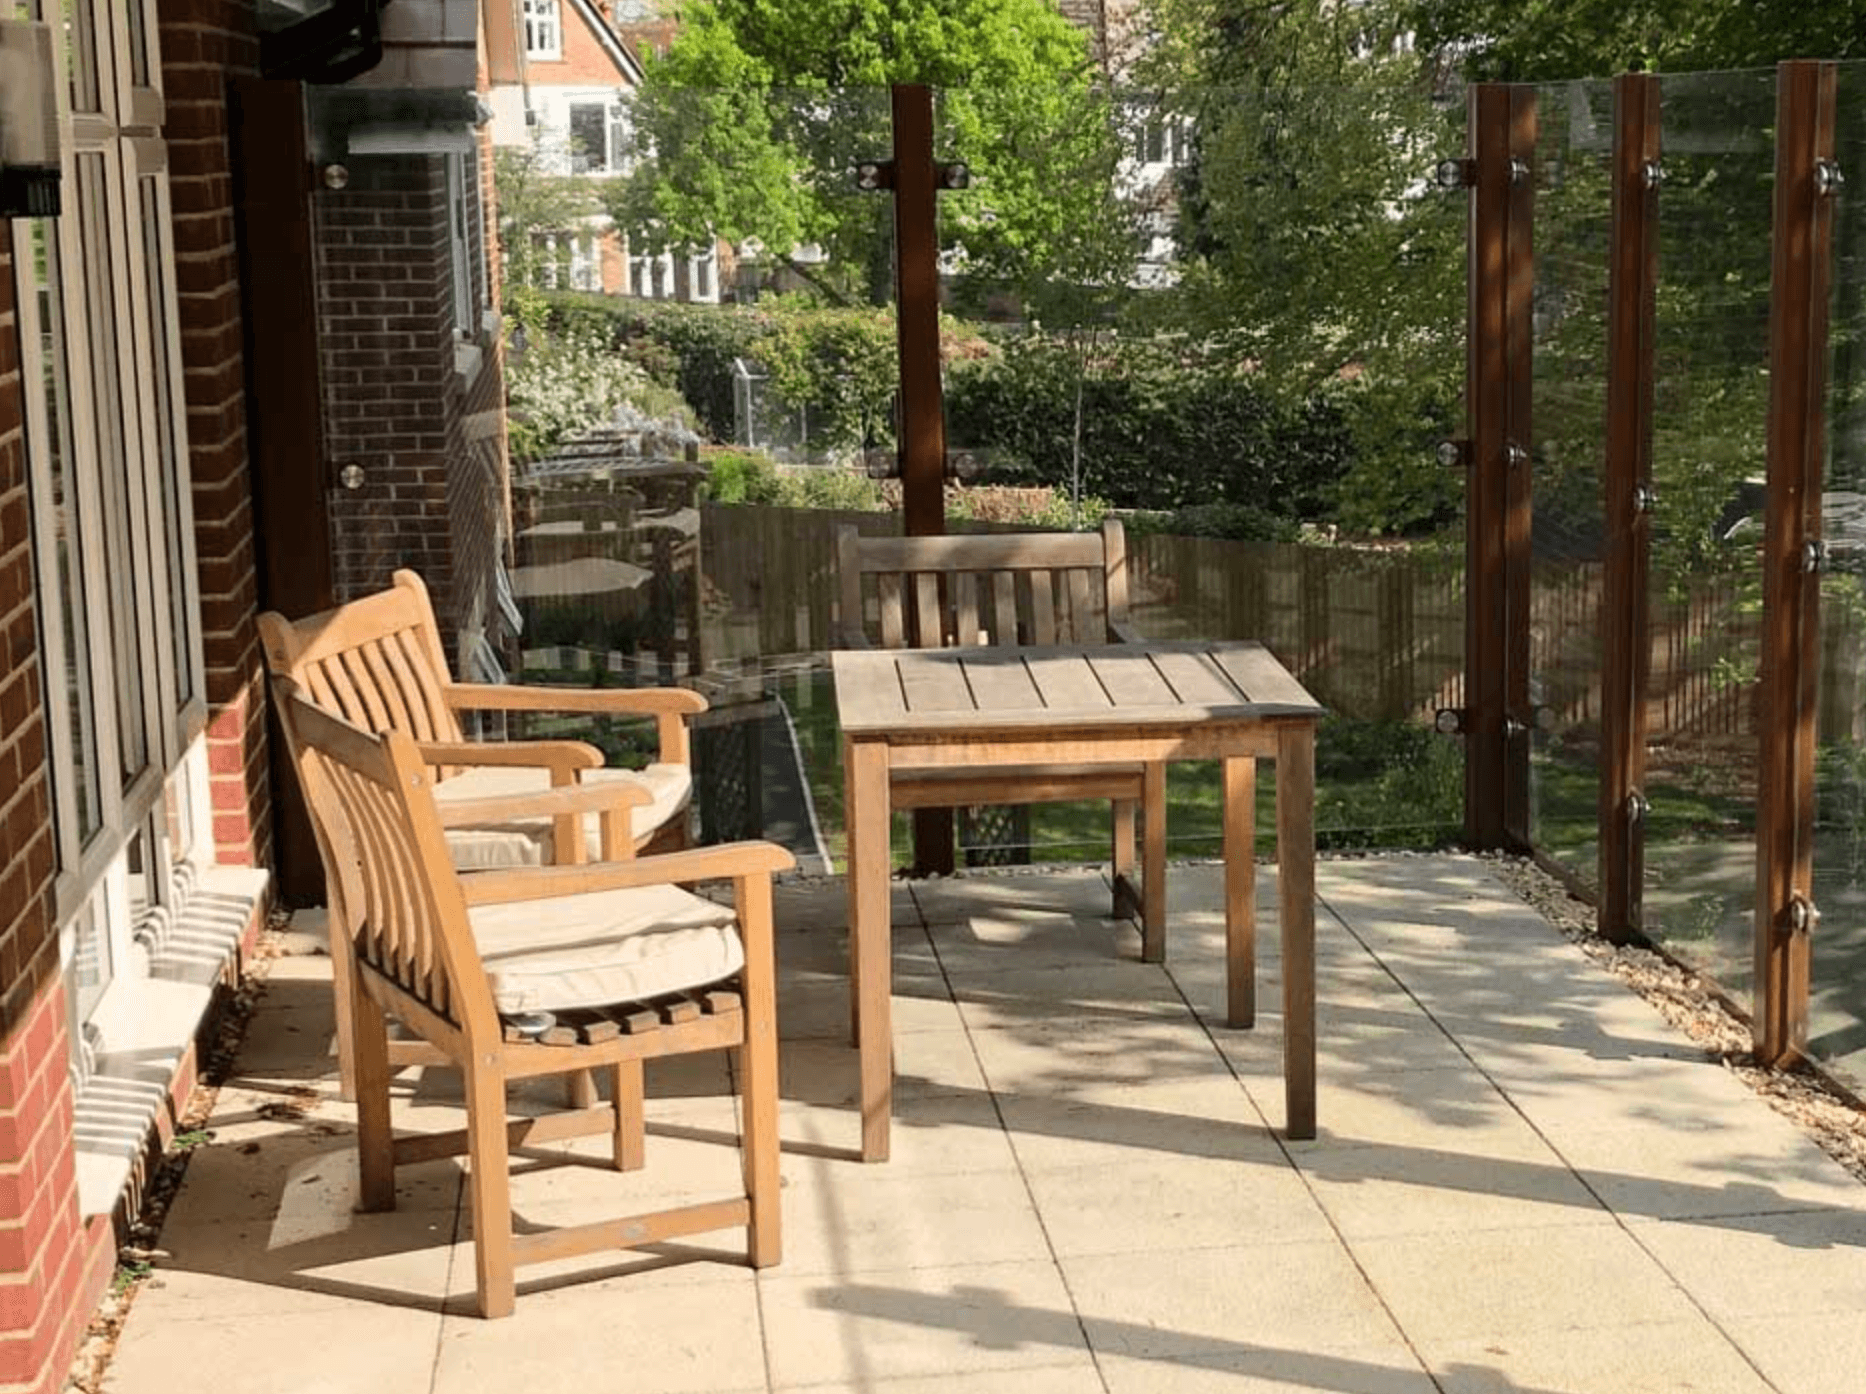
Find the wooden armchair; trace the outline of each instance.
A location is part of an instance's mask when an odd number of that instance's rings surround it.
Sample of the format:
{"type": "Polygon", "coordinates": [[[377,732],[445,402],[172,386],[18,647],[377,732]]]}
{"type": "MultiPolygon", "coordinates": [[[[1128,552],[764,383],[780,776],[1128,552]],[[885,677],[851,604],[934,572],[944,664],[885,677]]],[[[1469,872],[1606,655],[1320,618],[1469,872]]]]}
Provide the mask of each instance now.
{"type": "MultiPolygon", "coordinates": [[[[1128,620],[1124,530],[1118,520],[1108,519],[1098,534],[998,534],[930,537],[864,537],[851,525],[838,530],[840,616],[837,640],[842,648],[1063,645],[1131,642],[1137,637],[1128,620]]],[[[896,809],[1108,799],[1112,802],[1112,856],[1115,914],[1141,911],[1144,960],[1160,961],[1164,956],[1166,815],[1164,764],[1137,762],[1130,766],[1034,766],[976,772],[961,768],[891,769],[890,799],[896,809]],[[1133,883],[1135,806],[1142,806],[1143,850],[1140,886],[1133,883]]]]}
{"type": "MultiPolygon", "coordinates": [[[[288,678],[278,683],[280,714],[296,756],[328,878],[341,887],[342,931],[350,947],[362,1210],[393,1209],[396,1165],[444,1156],[468,1154],[479,1309],[487,1317],[507,1315],[515,1306],[515,1267],[744,1225],[752,1267],[774,1265],[780,1257],[776,1042],[771,875],[795,863],[775,844],[746,842],[590,866],[531,867],[460,874],[443,833],[446,824],[484,811],[440,805],[425,753],[399,729],[372,736],[310,701],[288,678]],[[644,1059],[709,1049],[737,1049],[744,1192],[731,1198],[575,1226],[515,1233],[509,1182],[509,1148],[590,1134],[610,1133],[617,1170],[641,1165],[640,1068],[644,1059]],[[388,1016],[419,1036],[464,1073],[468,1127],[456,1133],[394,1137],[390,1117],[388,1016]],[[508,1080],[604,1069],[613,1077],[613,1102],[508,1121],[508,1080]],[[736,895],[732,908],[690,894],[676,884],[730,877],[736,895]]],[[[522,813],[573,818],[629,806],[626,793],[611,785],[545,789],[520,801],[522,813]]]]}
{"type": "MultiPolygon", "coordinates": [[[[446,839],[455,865],[467,869],[605,860],[686,846],[692,782],[688,720],[708,706],[704,698],[686,689],[583,689],[463,683],[452,681],[426,586],[413,571],[398,570],[390,588],[295,622],[269,611],[257,623],[273,680],[289,679],[326,710],[370,731],[395,728],[414,738],[430,771],[436,803],[474,807],[478,820],[451,819],[446,839]],[[657,723],[659,758],[639,772],[606,767],[601,750],[573,740],[466,741],[459,714],[468,711],[565,712],[652,717],[657,723]],[[580,783],[613,784],[627,791],[626,822],[560,814],[519,816],[497,800],[580,783]]],[[[338,933],[340,888],[328,878],[339,1058],[344,1098],[352,1098],[347,950],[338,933]]],[[[393,1051],[396,1063],[432,1063],[432,1053],[398,1040],[393,1051]]]]}

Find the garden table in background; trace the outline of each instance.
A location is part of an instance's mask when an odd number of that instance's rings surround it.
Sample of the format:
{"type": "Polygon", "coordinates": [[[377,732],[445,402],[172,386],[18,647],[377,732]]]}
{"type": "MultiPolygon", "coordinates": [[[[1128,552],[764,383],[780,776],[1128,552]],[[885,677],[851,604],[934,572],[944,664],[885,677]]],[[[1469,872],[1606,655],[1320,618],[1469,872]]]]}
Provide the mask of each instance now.
{"type": "Polygon", "coordinates": [[[832,657],[846,777],[851,959],[861,1077],[862,1157],[877,1162],[888,1157],[892,1084],[889,770],[1217,759],[1223,762],[1228,1024],[1239,1028],[1254,1025],[1255,761],[1275,760],[1287,1128],[1292,1139],[1315,1136],[1314,909],[1314,735],[1323,710],[1262,645],[1252,642],[1141,642],[1114,646],[838,651],[832,657]]]}

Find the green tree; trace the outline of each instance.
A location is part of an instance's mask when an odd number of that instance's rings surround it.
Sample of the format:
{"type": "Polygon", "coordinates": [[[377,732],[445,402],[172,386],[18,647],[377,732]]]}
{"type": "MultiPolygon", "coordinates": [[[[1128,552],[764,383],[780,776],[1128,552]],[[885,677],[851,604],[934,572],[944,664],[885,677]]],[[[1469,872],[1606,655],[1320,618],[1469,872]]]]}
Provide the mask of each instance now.
{"type": "Polygon", "coordinates": [[[1437,159],[1463,149],[1456,102],[1448,100],[1442,66],[1412,47],[1398,0],[1346,5],[1333,0],[1156,0],[1154,27],[1162,36],[1142,71],[1190,142],[1177,187],[1178,286],[1158,307],[1174,326],[1228,347],[1238,363],[1291,407],[1322,395],[1354,422],[1355,463],[1340,484],[1337,518],[1355,531],[1413,530],[1440,521],[1455,507],[1456,481],[1433,461],[1433,445],[1447,430],[1461,386],[1464,255],[1463,203],[1433,190],[1426,177],[1437,159]]]}
{"type": "MultiPolygon", "coordinates": [[[[569,248],[566,243],[552,243],[549,235],[567,232],[603,208],[589,181],[560,172],[568,167],[568,153],[561,145],[535,133],[527,145],[495,149],[494,170],[499,239],[508,291],[568,285],[569,248]]],[[[527,297],[518,296],[521,308],[527,297]]]]}
{"type": "Polygon", "coordinates": [[[834,299],[885,301],[891,292],[891,201],[855,190],[851,175],[858,160],[885,157],[891,146],[889,83],[923,83],[937,88],[937,157],[969,166],[973,188],[941,196],[941,242],[964,271],[984,282],[1024,285],[1081,261],[1070,245],[1084,227],[1099,227],[1110,185],[1082,180],[1082,171],[1111,165],[1115,136],[1081,33],[1044,0],[701,0],[682,13],[682,28],[664,60],[651,61],[633,110],[638,167],[611,197],[611,212],[639,246],[687,248],[752,239],[834,299]],[[795,257],[806,246],[823,250],[822,262],[795,257]]]}
{"type": "Polygon", "coordinates": [[[1794,58],[1842,58],[1866,56],[1866,0],[1752,0],[1751,4],[1722,0],[1410,0],[1408,17],[1425,48],[1461,54],[1465,71],[1473,80],[1536,81],[1602,77],[1631,69],[1683,72],[1759,67],[1794,58]]]}

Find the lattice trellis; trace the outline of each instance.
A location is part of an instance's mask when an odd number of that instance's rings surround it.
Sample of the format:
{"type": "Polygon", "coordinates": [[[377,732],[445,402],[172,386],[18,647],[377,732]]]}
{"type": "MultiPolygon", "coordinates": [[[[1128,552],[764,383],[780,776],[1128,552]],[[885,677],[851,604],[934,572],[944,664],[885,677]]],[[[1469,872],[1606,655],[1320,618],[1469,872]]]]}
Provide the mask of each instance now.
{"type": "Polygon", "coordinates": [[[1029,805],[989,805],[964,807],[958,811],[958,834],[964,865],[971,867],[1025,864],[1031,861],[1031,828],[1029,805]]]}

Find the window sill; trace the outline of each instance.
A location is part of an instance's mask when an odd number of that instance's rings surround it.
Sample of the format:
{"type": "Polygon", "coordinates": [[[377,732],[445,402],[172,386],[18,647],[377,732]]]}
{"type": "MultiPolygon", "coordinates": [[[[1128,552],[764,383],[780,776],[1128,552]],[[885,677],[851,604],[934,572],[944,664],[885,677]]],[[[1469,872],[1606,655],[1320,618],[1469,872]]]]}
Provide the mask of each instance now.
{"type": "Polygon", "coordinates": [[[151,949],[148,976],[123,977],[114,982],[90,1022],[99,1030],[93,1071],[76,1096],[74,1126],[80,1211],[85,1217],[112,1212],[150,1149],[152,1133],[170,1102],[177,1076],[213,1005],[217,985],[237,972],[240,943],[267,890],[270,874],[257,868],[225,867],[206,870],[174,925],[151,949]]]}

